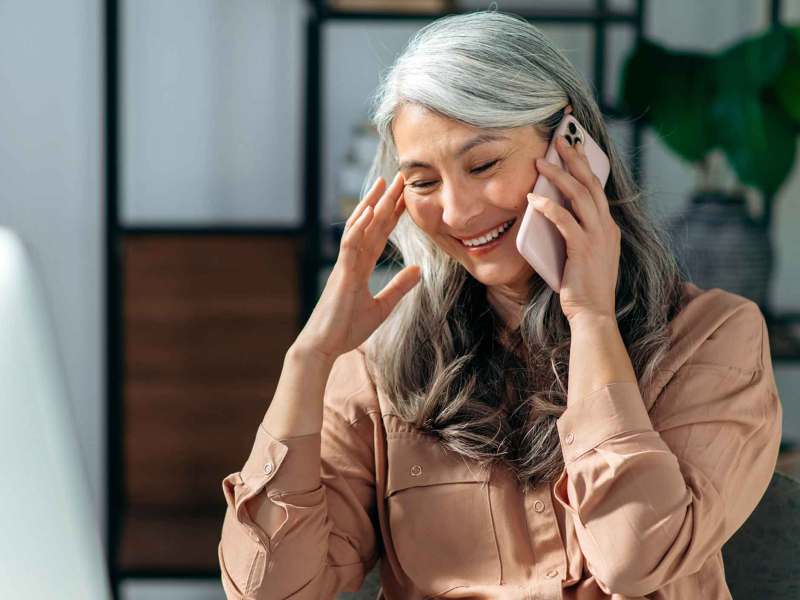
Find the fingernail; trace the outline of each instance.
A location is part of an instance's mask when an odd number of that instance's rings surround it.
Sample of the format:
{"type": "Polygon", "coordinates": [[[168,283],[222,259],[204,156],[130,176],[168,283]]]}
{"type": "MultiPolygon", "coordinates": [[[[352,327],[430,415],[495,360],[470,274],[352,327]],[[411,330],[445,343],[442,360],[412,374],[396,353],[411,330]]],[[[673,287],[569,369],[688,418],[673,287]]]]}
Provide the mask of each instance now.
{"type": "Polygon", "coordinates": [[[536,207],[540,207],[544,204],[545,200],[543,197],[536,195],[532,193],[528,193],[527,196],[530,202],[536,207]]]}

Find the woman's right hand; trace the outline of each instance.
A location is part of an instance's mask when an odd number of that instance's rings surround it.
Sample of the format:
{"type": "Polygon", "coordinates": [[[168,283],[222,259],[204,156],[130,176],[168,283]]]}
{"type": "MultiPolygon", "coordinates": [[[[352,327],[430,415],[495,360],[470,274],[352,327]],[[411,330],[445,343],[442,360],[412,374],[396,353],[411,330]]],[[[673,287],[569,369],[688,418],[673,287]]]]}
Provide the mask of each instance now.
{"type": "Polygon", "coordinates": [[[294,345],[313,352],[331,363],[339,356],[357,347],[367,339],[388,316],[403,296],[420,280],[420,268],[416,265],[405,266],[374,298],[369,288],[370,277],[392,231],[405,208],[403,193],[404,179],[399,172],[387,188],[383,178],[378,178],[347,220],[340,244],[338,257],[319,300],[294,345]]]}

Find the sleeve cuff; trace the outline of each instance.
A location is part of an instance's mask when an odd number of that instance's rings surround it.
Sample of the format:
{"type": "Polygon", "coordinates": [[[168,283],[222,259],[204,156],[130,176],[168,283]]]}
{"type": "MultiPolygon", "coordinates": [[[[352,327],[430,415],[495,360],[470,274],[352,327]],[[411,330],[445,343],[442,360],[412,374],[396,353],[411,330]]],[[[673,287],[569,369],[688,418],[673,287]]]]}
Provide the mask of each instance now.
{"type": "Polygon", "coordinates": [[[269,433],[262,422],[258,428],[252,451],[241,471],[241,477],[251,492],[248,496],[256,495],[269,483],[270,493],[290,493],[311,491],[321,486],[321,433],[317,433],[278,440],[269,433]]]}
{"type": "Polygon", "coordinates": [[[607,384],[576,403],[569,405],[556,422],[561,444],[565,464],[569,464],[586,452],[610,438],[627,432],[652,430],[653,426],[645,406],[638,384],[630,382],[615,382],[607,384]]]}

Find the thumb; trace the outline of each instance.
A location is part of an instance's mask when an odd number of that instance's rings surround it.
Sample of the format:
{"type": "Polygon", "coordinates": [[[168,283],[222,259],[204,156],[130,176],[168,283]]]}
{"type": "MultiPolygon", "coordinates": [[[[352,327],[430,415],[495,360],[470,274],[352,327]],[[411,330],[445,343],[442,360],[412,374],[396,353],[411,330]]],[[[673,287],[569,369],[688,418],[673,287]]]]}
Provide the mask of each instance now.
{"type": "Polygon", "coordinates": [[[382,316],[385,320],[404,295],[418,283],[421,278],[421,269],[419,265],[409,265],[396,274],[386,286],[375,296],[375,300],[380,304],[382,316]]]}

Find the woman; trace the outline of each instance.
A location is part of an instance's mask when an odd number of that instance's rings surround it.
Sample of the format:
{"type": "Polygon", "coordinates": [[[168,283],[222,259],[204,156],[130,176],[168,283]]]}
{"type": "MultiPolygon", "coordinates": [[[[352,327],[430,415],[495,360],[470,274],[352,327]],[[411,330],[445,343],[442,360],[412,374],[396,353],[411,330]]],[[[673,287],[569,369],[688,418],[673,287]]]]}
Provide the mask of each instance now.
{"type": "Polygon", "coordinates": [[[356,591],[379,558],[382,596],[390,600],[420,598],[729,598],[720,549],[758,504],[774,471],[780,439],[782,411],[773,375],[765,320],[754,302],[719,289],[703,290],[681,279],[673,258],[640,204],[641,196],[613,145],[588,86],[562,54],[531,23],[496,11],[443,17],[419,31],[385,77],[373,112],[381,143],[361,201],[347,221],[337,261],[314,312],[286,355],[279,383],[243,469],[223,479],[227,508],[219,548],[222,579],[228,598],[332,598],[340,591],[356,591]],[[568,197],[575,214],[541,197],[534,207],[554,223],[566,240],[567,254],[561,293],[555,295],[518,252],[513,241],[538,173],[546,175],[568,197]],[[557,124],[570,109],[610,157],[612,171],[604,188],[591,173],[580,145],[558,144],[566,169],[540,162],[557,124]],[[374,298],[367,283],[388,238],[408,265],[374,298]],[[490,249],[475,252],[484,232],[509,226],[490,249]]]}

